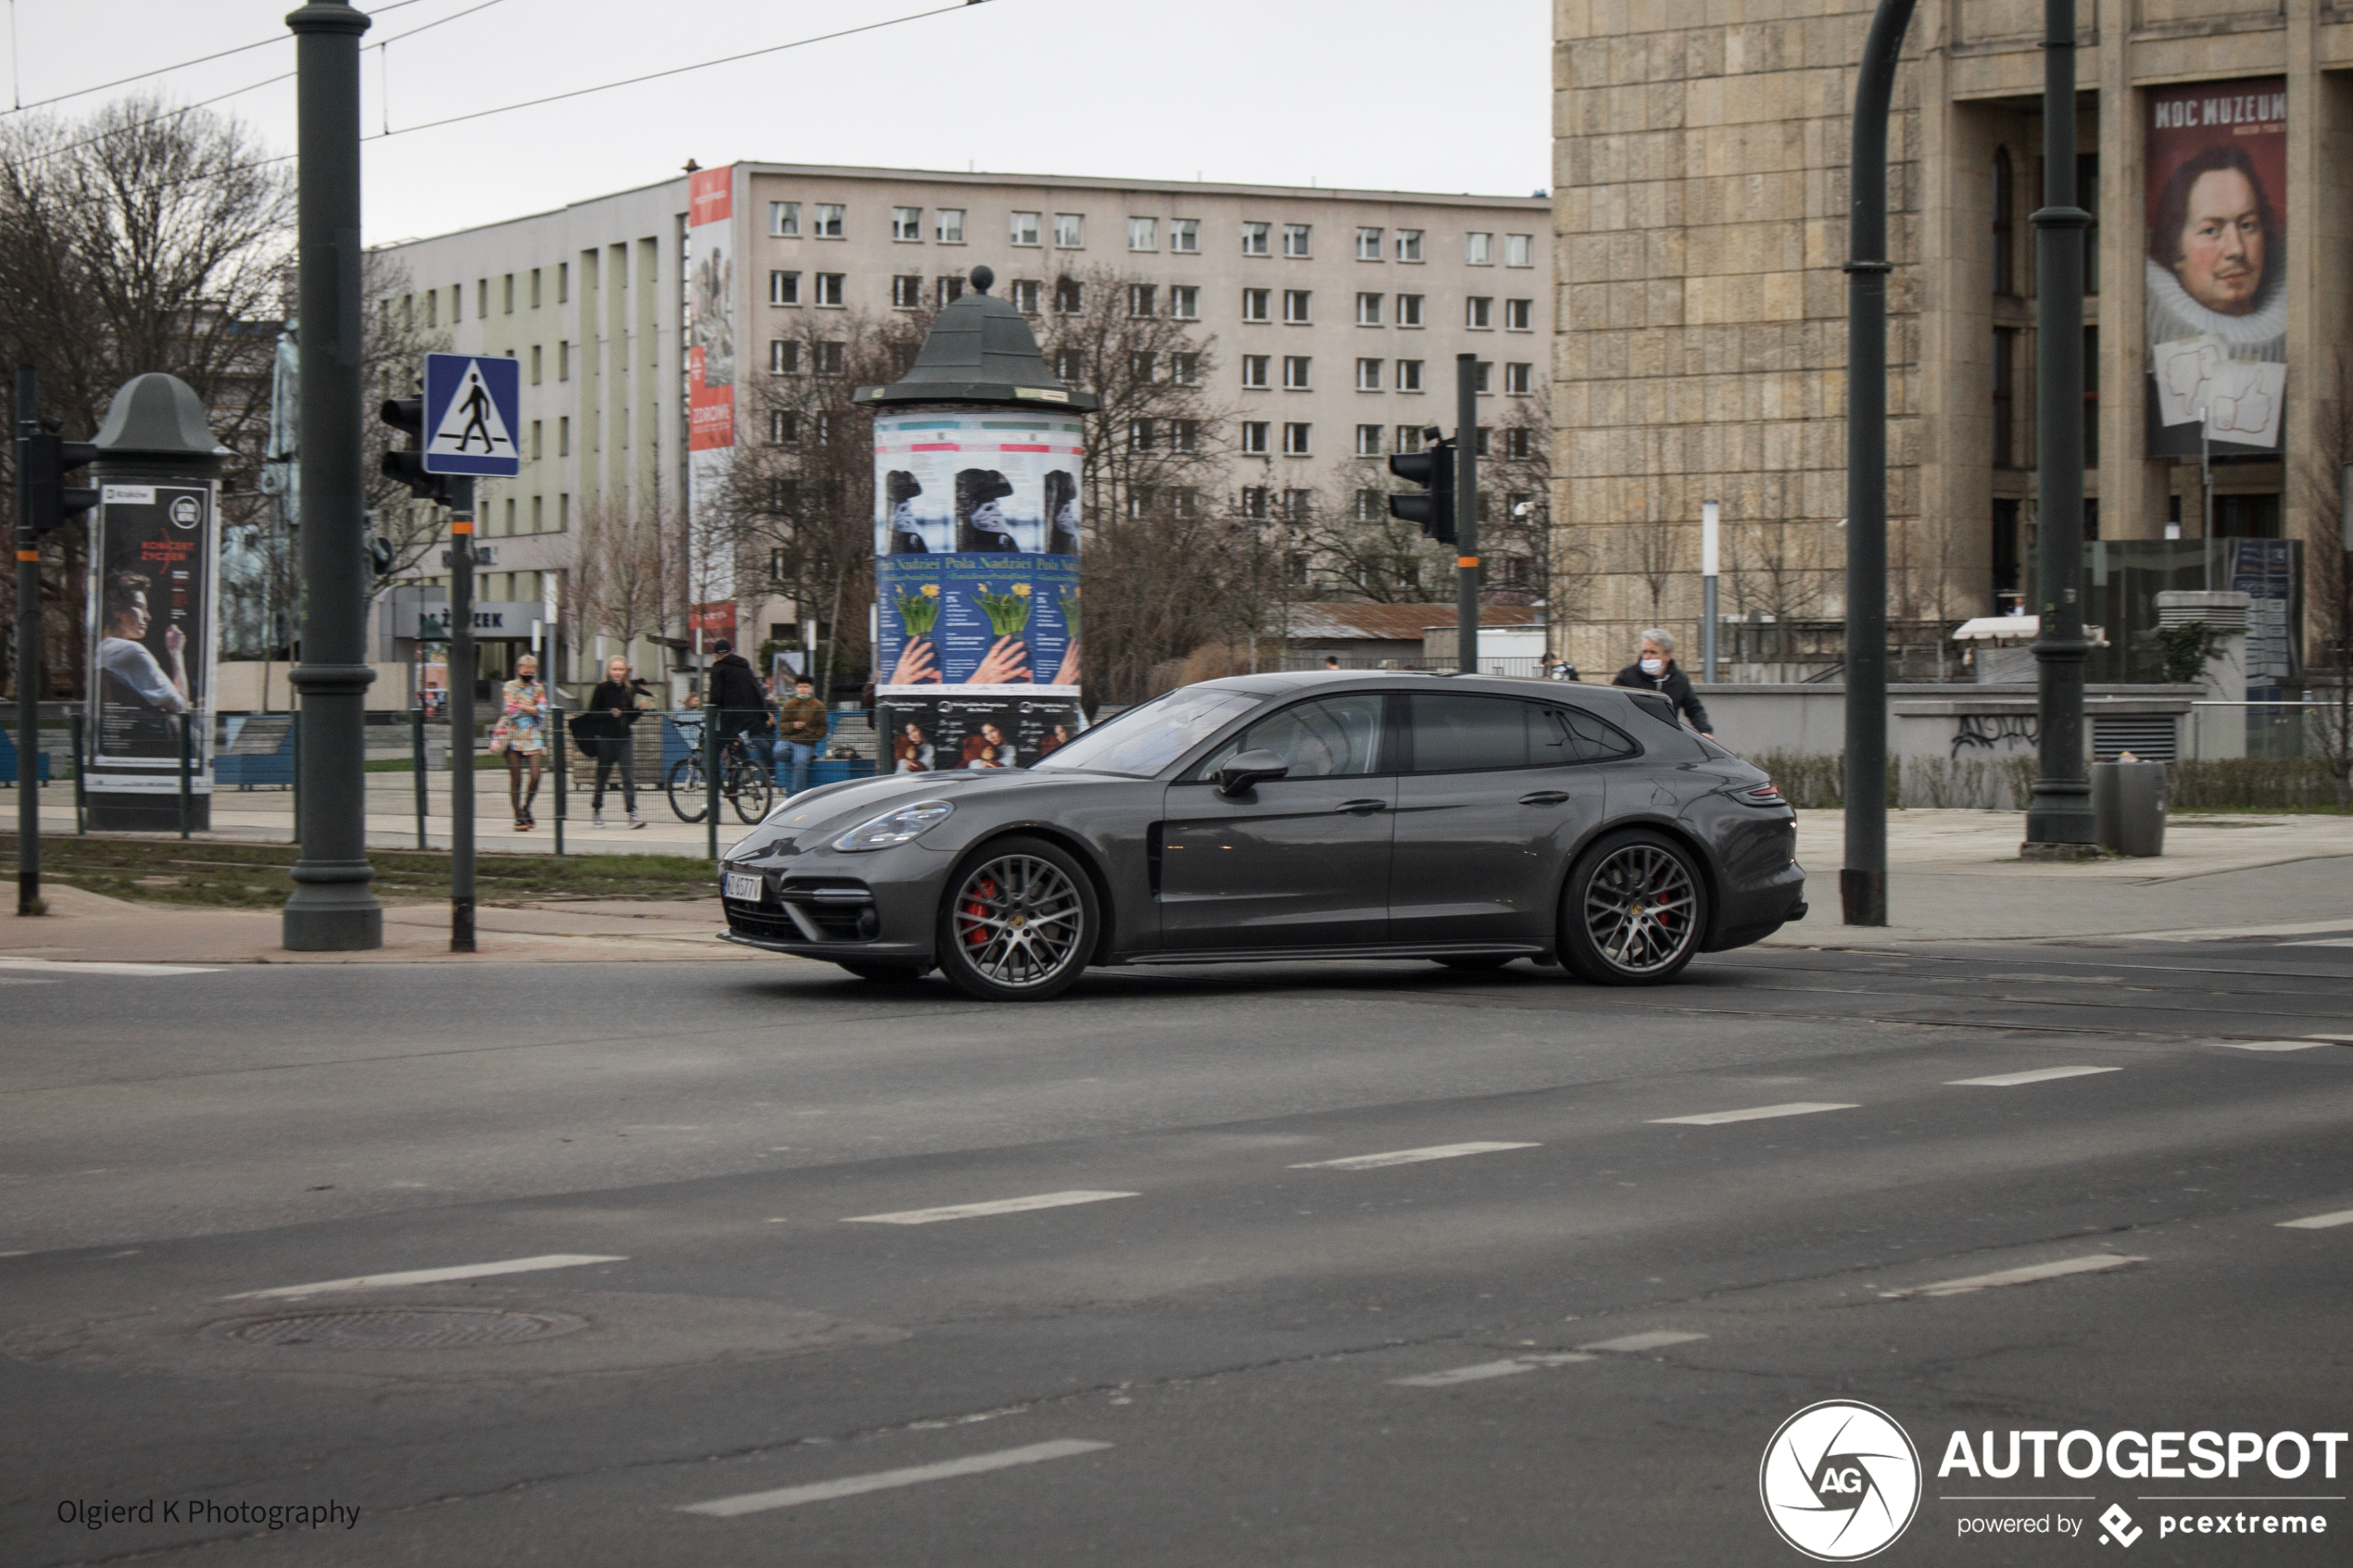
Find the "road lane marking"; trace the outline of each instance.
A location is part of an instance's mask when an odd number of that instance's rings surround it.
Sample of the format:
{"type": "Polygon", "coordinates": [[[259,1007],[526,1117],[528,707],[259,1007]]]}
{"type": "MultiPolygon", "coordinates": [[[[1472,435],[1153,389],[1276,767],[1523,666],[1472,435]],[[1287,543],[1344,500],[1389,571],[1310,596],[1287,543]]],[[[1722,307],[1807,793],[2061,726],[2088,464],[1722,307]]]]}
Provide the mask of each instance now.
{"type": "Polygon", "coordinates": [[[1882,1298],[1895,1299],[1917,1296],[1935,1298],[1971,1293],[1987,1288],[2021,1285],[2081,1273],[2099,1272],[2147,1261],[2145,1257],[2109,1254],[2094,1254],[1881,1293],[1882,1298]]]}
{"type": "Polygon", "coordinates": [[[1947,1081],[1948,1086],[2013,1086],[2121,1071],[2114,1067],[2079,1065],[2029,1070],[1961,1080],[1947,1081]]]}
{"type": "Polygon", "coordinates": [[[961,1459],[761,1492],[743,1494],[680,1507],[680,1512],[723,1518],[796,1506],[1031,1464],[1110,1449],[1113,1443],[1066,1438],[961,1459]]]}
{"type": "Polygon", "coordinates": [[[2279,1223],[2280,1228],[2298,1228],[2314,1229],[2332,1228],[2353,1223],[2353,1209],[2305,1217],[2279,1223]]]}
{"type": "Polygon", "coordinates": [[[554,1254],[472,1264],[375,1274],[245,1292],[220,1298],[226,1300],[291,1298],[328,1292],[423,1285],[626,1261],[623,1255],[584,1255],[554,1254]]]}
{"type": "Polygon", "coordinates": [[[1314,1169],[1361,1170],[1541,1147],[1538,1143],[1515,1142],[1468,1142],[1300,1163],[1288,1167],[1294,1170],[1314,1169]]]}
{"type": "Polygon", "coordinates": [[[2264,1041],[2218,1041],[2223,1047],[2258,1052],[2288,1052],[2326,1047],[2334,1043],[2325,1039],[2283,1039],[2264,1041]]]}
{"type": "Polygon", "coordinates": [[[0,956],[0,968],[40,971],[47,972],[138,976],[176,976],[218,972],[218,966],[176,965],[132,962],[60,960],[28,957],[0,956]]]}
{"type": "Polygon", "coordinates": [[[1141,1196],[1136,1192],[1074,1190],[961,1205],[845,1218],[842,1223],[864,1223],[913,1225],[1063,1207],[1141,1196]]]}
{"type": "Polygon", "coordinates": [[[1623,1354],[1631,1354],[1678,1344],[1698,1341],[1708,1337],[1705,1334],[1676,1331],[1650,1331],[1582,1346],[1582,1350],[1623,1354]]]}
{"type": "Polygon", "coordinates": [[[1824,1102],[1793,1102],[1782,1104],[1668,1118],[1653,1119],[1654,1124],[1711,1125],[1859,1108],[1856,1104],[1824,1102]]]}
{"type": "Polygon", "coordinates": [[[1508,1360],[1475,1364],[1429,1374],[1388,1380],[1392,1386],[1415,1387],[1440,1387],[1529,1373],[1543,1367],[1592,1361],[1594,1357],[1581,1353],[1568,1352],[1518,1357],[1508,1360]]]}

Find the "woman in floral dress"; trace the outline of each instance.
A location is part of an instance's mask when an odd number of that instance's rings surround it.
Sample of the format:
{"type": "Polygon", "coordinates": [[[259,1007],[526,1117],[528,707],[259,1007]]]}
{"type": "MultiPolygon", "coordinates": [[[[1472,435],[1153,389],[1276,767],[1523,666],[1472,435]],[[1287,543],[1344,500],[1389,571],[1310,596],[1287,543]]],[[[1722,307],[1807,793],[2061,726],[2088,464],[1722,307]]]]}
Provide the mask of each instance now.
{"type": "Polygon", "coordinates": [[[503,684],[503,725],[507,737],[506,756],[516,831],[522,832],[536,828],[532,808],[540,782],[547,744],[547,692],[538,678],[538,662],[535,655],[525,654],[516,662],[517,677],[503,684]]]}

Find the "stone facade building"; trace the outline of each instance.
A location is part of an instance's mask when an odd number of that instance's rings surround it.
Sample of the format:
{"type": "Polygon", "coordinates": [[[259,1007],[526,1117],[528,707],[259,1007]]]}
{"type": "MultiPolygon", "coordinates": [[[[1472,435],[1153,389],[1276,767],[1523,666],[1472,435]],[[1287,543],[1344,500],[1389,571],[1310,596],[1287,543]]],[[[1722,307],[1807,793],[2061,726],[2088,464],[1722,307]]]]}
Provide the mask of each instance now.
{"type": "MultiPolygon", "coordinates": [[[[1623,663],[1642,625],[1696,631],[1701,501],[1723,502],[1722,613],[1785,628],[1742,631],[1755,657],[1835,661],[1843,611],[1846,178],[1854,74],[1872,10],[1867,0],[1555,0],[1555,507],[1562,553],[1554,581],[1582,580],[1582,602],[1559,606],[1561,652],[1590,669],[1623,663]]],[[[2079,202],[2094,213],[2087,282],[2087,525],[2100,541],[2198,539],[2209,530],[2204,475],[2212,474],[2211,536],[2334,540],[2334,491],[2352,384],[2353,6],[2316,0],[2079,0],[2079,202]],[[2213,312],[2166,313],[2194,265],[2174,244],[2152,242],[2177,169],[2176,194],[2242,195],[2259,259],[2233,262],[2246,282],[2213,312]],[[2201,463],[2201,417],[2154,391],[2151,366],[2177,348],[2222,368],[2198,395],[2252,423],[2201,463]],[[2186,165],[2199,144],[2227,143],[2252,154],[2212,177],[2186,165]]],[[[2041,201],[2041,0],[1922,0],[1906,40],[1890,135],[1890,618],[1924,649],[1955,620],[2008,608],[2030,585],[2034,522],[2034,209],[2041,201]]]]}

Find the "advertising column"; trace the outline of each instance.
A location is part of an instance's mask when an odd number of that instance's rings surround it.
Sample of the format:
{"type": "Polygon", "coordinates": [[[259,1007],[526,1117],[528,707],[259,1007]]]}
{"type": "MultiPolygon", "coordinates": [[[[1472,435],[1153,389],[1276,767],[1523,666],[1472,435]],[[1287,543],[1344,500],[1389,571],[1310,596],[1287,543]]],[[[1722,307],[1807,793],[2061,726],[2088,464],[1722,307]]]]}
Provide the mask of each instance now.
{"type": "Polygon", "coordinates": [[[735,246],[732,165],[692,172],[689,190],[686,375],[688,383],[688,485],[687,597],[698,618],[735,597],[734,561],[719,523],[736,442],[736,394],[737,375],[736,294],[738,269],[735,246]]]}

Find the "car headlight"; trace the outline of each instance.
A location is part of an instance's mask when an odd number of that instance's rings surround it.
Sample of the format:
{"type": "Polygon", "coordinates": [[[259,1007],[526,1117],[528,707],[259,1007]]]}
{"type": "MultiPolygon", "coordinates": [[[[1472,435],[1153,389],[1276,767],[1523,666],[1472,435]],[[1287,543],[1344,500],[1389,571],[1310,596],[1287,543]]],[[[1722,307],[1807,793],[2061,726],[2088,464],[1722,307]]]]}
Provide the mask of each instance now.
{"type": "Polygon", "coordinates": [[[900,807],[857,826],[832,842],[834,849],[849,852],[876,850],[911,843],[950,815],[954,808],[950,802],[929,800],[900,807]]]}

